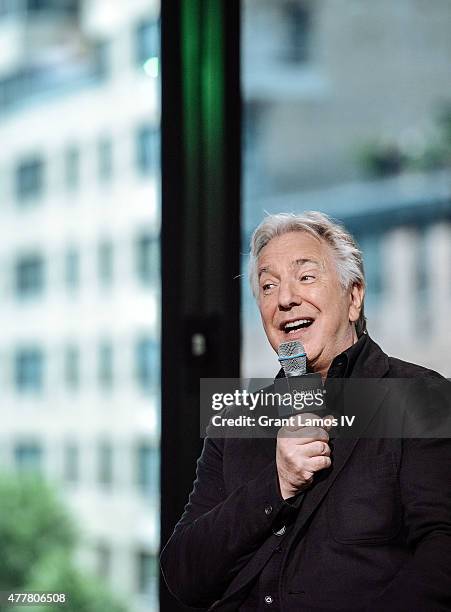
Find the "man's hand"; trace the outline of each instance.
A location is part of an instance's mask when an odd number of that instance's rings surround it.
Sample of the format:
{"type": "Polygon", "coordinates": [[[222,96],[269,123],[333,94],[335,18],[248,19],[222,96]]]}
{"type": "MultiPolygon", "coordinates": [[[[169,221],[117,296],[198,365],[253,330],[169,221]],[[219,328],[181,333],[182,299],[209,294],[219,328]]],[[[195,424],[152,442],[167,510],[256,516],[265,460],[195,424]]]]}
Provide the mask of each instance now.
{"type": "MultiPolygon", "coordinates": [[[[331,463],[328,431],[331,427],[324,424],[322,428],[303,425],[307,419],[318,419],[318,415],[307,413],[298,416],[298,425],[283,427],[278,432],[276,455],[276,460],[280,489],[283,499],[286,499],[295,495],[306,488],[312,483],[315,472],[330,467],[331,463]]],[[[323,421],[334,417],[324,417],[323,421]]]]}

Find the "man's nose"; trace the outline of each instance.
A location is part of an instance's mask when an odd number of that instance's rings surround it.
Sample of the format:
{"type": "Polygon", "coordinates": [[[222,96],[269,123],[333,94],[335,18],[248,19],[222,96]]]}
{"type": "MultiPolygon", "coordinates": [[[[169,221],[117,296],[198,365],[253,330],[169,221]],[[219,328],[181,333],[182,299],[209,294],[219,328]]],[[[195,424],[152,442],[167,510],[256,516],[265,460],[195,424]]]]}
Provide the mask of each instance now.
{"type": "Polygon", "coordinates": [[[278,296],[279,306],[279,310],[288,310],[295,306],[300,305],[302,301],[301,291],[299,285],[293,280],[289,280],[280,283],[278,296]]]}

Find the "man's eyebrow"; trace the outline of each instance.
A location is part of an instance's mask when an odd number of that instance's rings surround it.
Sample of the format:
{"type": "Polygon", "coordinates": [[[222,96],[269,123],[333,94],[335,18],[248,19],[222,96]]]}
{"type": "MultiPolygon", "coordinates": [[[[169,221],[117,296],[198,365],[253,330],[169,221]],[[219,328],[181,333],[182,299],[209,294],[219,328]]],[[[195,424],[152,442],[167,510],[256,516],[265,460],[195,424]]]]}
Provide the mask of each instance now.
{"type": "Polygon", "coordinates": [[[299,258],[301,259],[294,260],[292,263],[297,266],[301,266],[306,264],[307,263],[313,264],[319,266],[320,268],[320,262],[317,262],[319,261],[308,258],[299,258]]]}
{"type": "MultiPolygon", "coordinates": [[[[312,264],[321,267],[321,263],[319,261],[309,258],[300,258],[293,261],[291,265],[297,266],[301,266],[307,264],[312,264]]],[[[258,277],[260,277],[263,273],[270,272],[271,272],[271,270],[270,266],[264,266],[259,268],[258,273],[258,277]]]]}

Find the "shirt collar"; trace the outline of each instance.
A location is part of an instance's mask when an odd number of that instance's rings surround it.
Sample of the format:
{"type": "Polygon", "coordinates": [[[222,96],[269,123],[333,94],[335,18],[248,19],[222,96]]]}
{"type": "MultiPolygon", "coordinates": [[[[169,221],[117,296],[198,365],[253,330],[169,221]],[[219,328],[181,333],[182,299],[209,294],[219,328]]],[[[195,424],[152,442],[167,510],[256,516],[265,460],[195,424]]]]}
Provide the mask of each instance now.
{"type": "Polygon", "coordinates": [[[327,378],[346,378],[350,377],[360,355],[368,340],[368,335],[364,332],[357,341],[357,342],[337,356],[334,359],[328,371],[327,378]]]}
{"type": "MultiPolygon", "coordinates": [[[[364,332],[357,341],[357,342],[337,356],[334,359],[328,371],[327,378],[333,378],[348,377],[350,376],[359,357],[368,341],[368,336],[366,332],[364,332]]],[[[281,368],[275,378],[281,378],[285,377],[283,368],[281,368]]]]}

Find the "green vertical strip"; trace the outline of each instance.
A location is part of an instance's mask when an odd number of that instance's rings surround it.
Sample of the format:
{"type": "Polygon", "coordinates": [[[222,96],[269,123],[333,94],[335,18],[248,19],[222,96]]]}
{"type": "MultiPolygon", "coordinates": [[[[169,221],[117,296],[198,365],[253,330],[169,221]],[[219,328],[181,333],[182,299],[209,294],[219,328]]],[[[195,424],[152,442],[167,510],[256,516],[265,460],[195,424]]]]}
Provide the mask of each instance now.
{"type": "Polygon", "coordinates": [[[202,76],[202,89],[203,93],[205,126],[209,145],[217,154],[223,143],[224,99],[224,56],[223,31],[222,0],[207,0],[206,4],[205,25],[204,62],[202,76]]]}
{"type": "Polygon", "coordinates": [[[203,268],[202,235],[203,198],[202,161],[202,119],[200,74],[202,58],[202,20],[203,0],[181,0],[181,44],[182,56],[181,60],[182,74],[182,133],[180,139],[180,145],[183,149],[184,171],[185,184],[184,189],[186,210],[183,215],[185,219],[183,230],[184,236],[184,244],[196,244],[200,247],[194,251],[192,264],[194,270],[200,270],[196,275],[185,274],[183,282],[187,311],[202,312],[202,293],[203,285],[201,272],[203,268]]]}
{"type": "Polygon", "coordinates": [[[208,169],[207,177],[213,179],[219,192],[222,184],[221,176],[223,165],[224,153],[223,149],[224,143],[224,60],[222,0],[206,0],[205,7],[205,25],[202,82],[203,116],[205,133],[206,159],[208,169]]]}
{"type": "Polygon", "coordinates": [[[182,90],[184,122],[184,143],[188,165],[194,161],[199,155],[199,136],[201,127],[200,116],[199,83],[200,79],[199,74],[201,62],[201,30],[202,0],[182,0],[182,39],[181,43],[182,53],[182,90]]]}
{"type": "MultiPolygon", "coordinates": [[[[229,264],[226,260],[225,250],[217,248],[218,241],[222,243],[226,226],[227,204],[226,199],[229,192],[225,183],[225,138],[224,127],[225,123],[224,80],[225,61],[224,56],[224,31],[223,15],[225,0],[205,0],[204,43],[202,82],[204,137],[205,189],[206,209],[203,221],[205,234],[207,238],[206,253],[215,256],[215,266],[206,268],[206,284],[218,290],[217,270],[227,270],[229,264]]],[[[217,299],[210,290],[206,294],[207,308],[212,312],[216,312],[218,307],[217,299]]]]}
{"type": "Polygon", "coordinates": [[[182,0],[182,75],[183,123],[183,137],[180,141],[186,152],[185,158],[187,166],[187,176],[190,188],[197,173],[196,163],[199,158],[199,136],[201,132],[201,124],[199,112],[199,69],[201,58],[201,34],[200,30],[201,16],[201,0],[182,0]]]}
{"type": "Polygon", "coordinates": [[[223,14],[226,0],[182,0],[182,61],[183,137],[181,141],[184,151],[186,184],[185,192],[188,223],[184,229],[187,243],[197,243],[196,260],[191,263],[199,270],[194,285],[186,286],[186,294],[194,311],[201,313],[209,310],[208,296],[215,281],[209,275],[211,268],[206,264],[212,256],[218,257],[215,242],[223,230],[226,205],[225,200],[224,169],[225,157],[224,108],[224,19],[223,14]]]}

